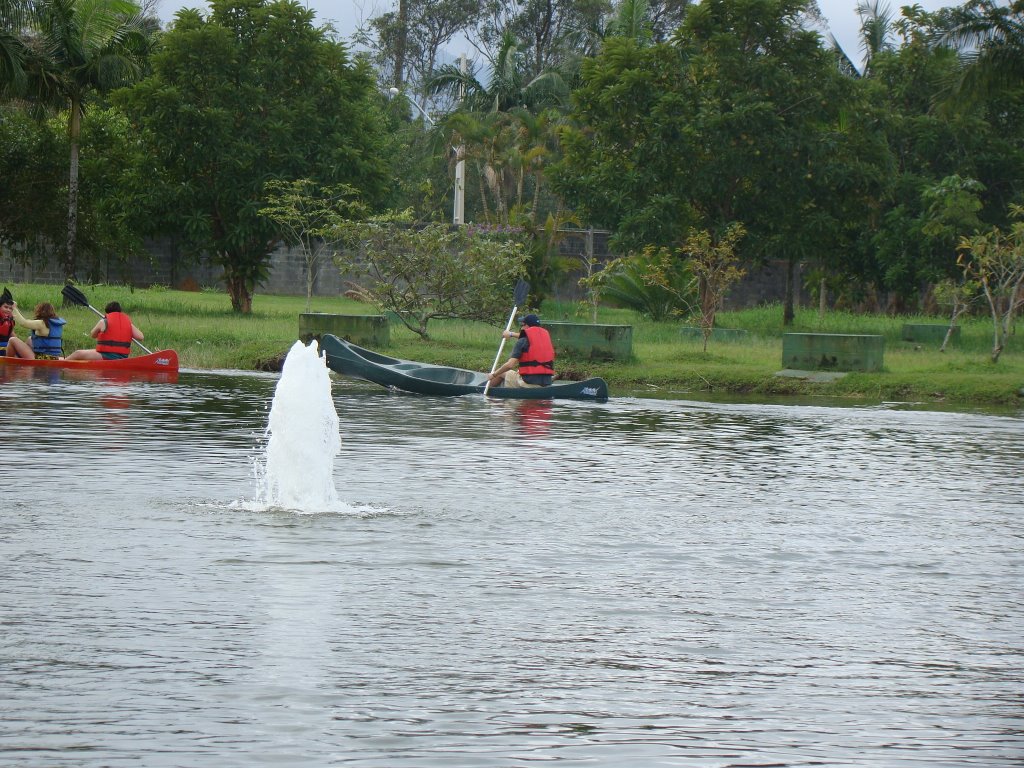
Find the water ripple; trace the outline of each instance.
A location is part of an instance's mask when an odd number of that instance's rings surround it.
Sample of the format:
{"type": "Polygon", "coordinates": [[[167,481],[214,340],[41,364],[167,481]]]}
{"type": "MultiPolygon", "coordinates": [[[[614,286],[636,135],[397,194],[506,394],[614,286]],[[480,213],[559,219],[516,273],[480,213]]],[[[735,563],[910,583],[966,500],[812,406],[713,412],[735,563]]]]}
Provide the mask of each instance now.
{"type": "Polygon", "coordinates": [[[15,766],[498,766],[508,768],[544,762],[594,766],[1008,766],[1024,762],[1024,636],[1021,417],[911,410],[616,399],[604,404],[494,402],[390,395],[361,383],[334,380],[342,444],[333,475],[344,513],[304,515],[256,506],[253,466],[263,451],[276,376],[182,373],[177,384],[27,378],[0,382],[0,405],[11,452],[0,542],[0,701],[0,764],[15,766]]]}

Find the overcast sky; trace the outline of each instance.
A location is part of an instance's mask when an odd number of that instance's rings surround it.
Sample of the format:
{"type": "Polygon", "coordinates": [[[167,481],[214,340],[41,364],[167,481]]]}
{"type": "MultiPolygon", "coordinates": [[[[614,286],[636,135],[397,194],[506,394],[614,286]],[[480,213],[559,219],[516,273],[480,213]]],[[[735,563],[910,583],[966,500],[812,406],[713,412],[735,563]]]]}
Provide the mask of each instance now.
{"type": "MultiPolygon", "coordinates": [[[[322,22],[331,21],[343,36],[348,37],[364,21],[394,8],[398,3],[385,0],[305,0],[308,6],[315,10],[317,19],[322,22]]],[[[857,0],[818,0],[818,4],[829,23],[832,33],[851,59],[859,63],[861,56],[859,45],[859,32],[860,22],[856,12],[857,0]]],[[[160,0],[159,15],[165,21],[169,21],[177,10],[183,7],[207,8],[203,0],[160,0]]],[[[942,7],[961,4],[956,0],[917,0],[917,4],[927,11],[933,11],[942,7]]],[[[898,17],[900,7],[905,4],[913,4],[913,0],[891,0],[893,12],[898,17]]],[[[450,55],[454,58],[464,51],[450,50],[450,55]]],[[[472,58],[475,51],[467,50],[467,54],[472,58]]]]}

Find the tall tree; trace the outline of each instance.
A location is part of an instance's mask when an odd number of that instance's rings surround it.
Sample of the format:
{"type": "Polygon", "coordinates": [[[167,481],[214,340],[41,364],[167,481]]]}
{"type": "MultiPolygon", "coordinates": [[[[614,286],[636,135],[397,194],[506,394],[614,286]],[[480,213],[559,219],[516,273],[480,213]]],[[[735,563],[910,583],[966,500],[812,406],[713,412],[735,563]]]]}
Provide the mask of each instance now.
{"type": "Polygon", "coordinates": [[[63,269],[66,280],[77,277],[77,254],[80,142],[83,116],[91,100],[96,96],[133,82],[140,77],[149,53],[153,24],[141,16],[139,6],[132,0],[48,0],[37,7],[35,36],[29,43],[34,53],[29,63],[29,86],[36,99],[67,110],[70,151],[67,211],[67,227],[63,269]]]}
{"type": "Polygon", "coordinates": [[[965,66],[961,77],[954,88],[954,94],[958,99],[975,103],[980,99],[997,95],[1009,89],[1018,89],[1024,80],[1024,0],[1016,0],[1003,4],[995,0],[970,0],[962,6],[938,14],[940,20],[939,43],[949,44],[963,52],[965,66]]]}
{"type": "Polygon", "coordinates": [[[860,124],[885,141],[892,166],[891,179],[884,193],[870,202],[876,214],[864,229],[854,257],[839,267],[861,284],[872,285],[894,311],[911,309],[931,283],[958,275],[951,233],[937,238],[934,227],[933,192],[944,185],[943,179],[971,179],[979,182],[980,221],[998,224],[1004,222],[1008,205],[1024,192],[1024,80],[998,94],[981,95],[958,102],[956,110],[946,108],[950,84],[959,81],[965,67],[954,48],[935,44],[949,32],[948,12],[926,13],[918,7],[904,7],[901,18],[892,25],[901,38],[900,45],[877,52],[857,86],[868,102],[869,124],[859,117],[860,124]]]}
{"type": "Polygon", "coordinates": [[[521,42],[520,49],[524,58],[526,78],[531,79],[547,71],[558,69],[568,60],[575,60],[586,39],[596,39],[590,32],[599,29],[611,8],[610,0],[485,0],[480,18],[472,38],[483,55],[499,50],[506,36],[521,42]]]}
{"type": "Polygon", "coordinates": [[[766,0],[754,3],[731,0],[705,0],[691,9],[675,42],[644,47],[626,38],[609,39],[600,56],[584,65],[582,87],[574,93],[576,126],[563,131],[562,141],[565,157],[552,174],[556,189],[591,222],[614,229],[617,246],[624,251],[655,244],[678,250],[692,227],[722,237],[732,222],[741,221],[749,233],[740,252],[747,261],[771,257],[793,260],[830,245],[829,209],[822,204],[818,177],[844,138],[835,130],[850,84],[839,75],[829,55],[820,47],[818,35],[800,26],[805,4],[797,0],[766,0]]]}
{"type": "Polygon", "coordinates": [[[436,68],[445,48],[458,34],[471,28],[480,12],[478,0],[402,0],[396,12],[388,12],[372,18],[366,28],[358,30],[356,40],[370,50],[375,65],[382,74],[382,79],[402,89],[403,83],[408,85],[411,97],[415,97],[421,107],[426,107],[424,87],[436,68]]]}
{"type": "Polygon", "coordinates": [[[29,0],[0,0],[0,98],[20,93],[24,89],[27,82],[25,70],[25,59],[29,54],[22,34],[29,22],[33,7],[29,0]]]}
{"type": "Polygon", "coordinates": [[[511,33],[506,33],[496,53],[486,82],[481,81],[474,67],[465,72],[454,66],[442,66],[430,84],[431,92],[460,96],[459,109],[444,120],[445,127],[455,135],[465,157],[475,169],[484,221],[507,224],[514,205],[523,204],[527,175],[533,179],[530,224],[537,222],[539,186],[553,135],[551,128],[559,107],[566,104],[569,92],[567,84],[557,71],[547,71],[531,77],[529,60],[511,33]]]}
{"type": "Polygon", "coordinates": [[[307,178],[321,184],[349,184],[371,206],[383,195],[387,168],[382,156],[381,119],[374,79],[365,61],[351,62],[345,45],[330,39],[328,30],[314,26],[314,13],[293,0],[212,0],[208,17],[195,10],[181,11],[162,39],[162,49],[154,58],[154,75],[116,97],[139,127],[161,167],[161,183],[148,192],[150,209],[159,212],[161,228],[182,233],[187,250],[220,266],[235,311],[250,313],[254,291],[267,274],[270,254],[280,234],[276,225],[258,213],[265,204],[265,181],[307,178]]]}

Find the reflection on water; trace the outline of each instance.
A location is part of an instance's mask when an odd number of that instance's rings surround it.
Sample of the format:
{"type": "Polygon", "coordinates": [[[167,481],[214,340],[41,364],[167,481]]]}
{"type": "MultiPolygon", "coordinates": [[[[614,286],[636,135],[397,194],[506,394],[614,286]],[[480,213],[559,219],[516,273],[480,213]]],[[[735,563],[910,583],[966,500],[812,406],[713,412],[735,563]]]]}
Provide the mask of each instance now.
{"type": "Polygon", "coordinates": [[[177,383],[20,377],[0,381],[0,403],[9,451],[0,546],[0,702],[0,765],[324,766],[524,766],[543,761],[575,765],[1009,766],[1024,757],[1022,560],[1021,417],[829,407],[613,399],[606,404],[420,398],[335,379],[333,400],[343,436],[333,475],[341,500],[362,513],[305,515],[240,507],[255,491],[251,463],[261,456],[276,376],[182,373],[177,383]]]}

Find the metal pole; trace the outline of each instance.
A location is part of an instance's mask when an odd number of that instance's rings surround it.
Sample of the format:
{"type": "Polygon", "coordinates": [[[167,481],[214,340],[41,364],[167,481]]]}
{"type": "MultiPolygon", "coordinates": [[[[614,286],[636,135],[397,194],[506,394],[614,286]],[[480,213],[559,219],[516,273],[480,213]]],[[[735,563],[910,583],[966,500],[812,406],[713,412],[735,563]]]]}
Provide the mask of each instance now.
{"type": "MultiPolygon", "coordinates": [[[[458,226],[465,223],[464,217],[465,201],[465,146],[461,144],[456,147],[457,159],[455,170],[455,181],[454,200],[453,223],[458,226]]],[[[467,68],[467,61],[466,54],[462,53],[459,59],[460,72],[465,75],[467,68]]],[[[460,102],[465,96],[465,89],[464,84],[460,89],[460,102]]]]}

